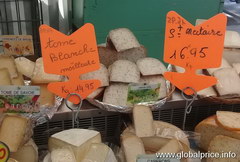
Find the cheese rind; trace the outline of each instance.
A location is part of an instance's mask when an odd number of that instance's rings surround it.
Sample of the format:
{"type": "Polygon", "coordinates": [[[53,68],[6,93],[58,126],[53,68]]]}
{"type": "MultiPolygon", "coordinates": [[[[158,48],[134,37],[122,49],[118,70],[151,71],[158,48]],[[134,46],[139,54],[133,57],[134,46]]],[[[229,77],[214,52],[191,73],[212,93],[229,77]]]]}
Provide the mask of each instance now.
{"type": "Polygon", "coordinates": [[[48,146],[50,151],[52,151],[55,149],[61,148],[64,147],[70,147],[73,151],[77,161],[81,161],[86,153],[86,152],[92,143],[101,143],[101,137],[99,132],[91,130],[83,129],[68,129],[70,130],[65,130],[61,132],[57,133],[53,135],[49,138],[48,146]]]}
{"type": "Polygon", "coordinates": [[[136,134],[139,137],[147,137],[152,136],[154,135],[153,120],[152,112],[149,107],[145,106],[137,105],[138,106],[134,106],[133,111],[134,126],[136,134]]]}
{"type": "Polygon", "coordinates": [[[92,143],[87,153],[84,158],[81,162],[117,162],[116,158],[112,150],[106,145],[102,143],[92,143]]]}
{"type": "Polygon", "coordinates": [[[15,63],[18,71],[22,74],[29,78],[31,78],[33,74],[33,71],[35,67],[35,63],[28,59],[24,57],[19,57],[15,59],[15,63]]]}
{"type": "Polygon", "coordinates": [[[21,86],[24,85],[24,81],[23,76],[21,73],[18,73],[18,77],[14,78],[11,79],[13,85],[17,85],[21,86]]]}
{"type": "Polygon", "coordinates": [[[36,145],[32,139],[30,139],[26,144],[17,150],[17,152],[11,153],[10,157],[15,159],[20,162],[38,162],[38,149],[36,145]]]}
{"type": "Polygon", "coordinates": [[[47,89],[48,84],[34,84],[32,85],[39,86],[40,86],[40,96],[38,100],[40,103],[40,105],[45,106],[53,106],[55,103],[55,95],[47,89]]]}
{"type": "Polygon", "coordinates": [[[51,152],[51,162],[77,162],[74,154],[72,150],[70,149],[72,148],[59,148],[61,149],[56,149],[51,152]]]}

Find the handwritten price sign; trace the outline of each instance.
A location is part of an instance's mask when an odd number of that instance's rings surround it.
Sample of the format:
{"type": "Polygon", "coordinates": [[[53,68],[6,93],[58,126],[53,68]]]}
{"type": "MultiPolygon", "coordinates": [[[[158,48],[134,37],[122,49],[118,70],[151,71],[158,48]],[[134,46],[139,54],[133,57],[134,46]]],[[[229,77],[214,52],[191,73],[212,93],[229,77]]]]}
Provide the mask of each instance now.
{"type": "MultiPolygon", "coordinates": [[[[97,70],[100,68],[99,58],[96,41],[94,28],[92,24],[86,24],[71,35],[67,36],[52,28],[46,25],[41,25],[39,31],[40,31],[41,45],[44,65],[44,69],[46,73],[58,74],[61,75],[68,76],[69,81],[65,82],[50,83],[47,88],[52,92],[64,98],[66,98],[68,94],[72,93],[76,93],[80,94],[83,99],[85,98],[100,86],[100,80],[79,80],[81,74],[97,70]]],[[[68,99],[75,104],[79,102],[77,96],[72,96],[68,99]]]]}
{"type": "MultiPolygon", "coordinates": [[[[166,24],[165,38],[164,57],[164,61],[171,64],[185,68],[185,73],[165,72],[164,77],[177,87],[182,90],[186,88],[186,87],[190,87],[197,91],[201,90],[214,85],[217,81],[214,77],[201,75],[196,75],[195,71],[198,69],[213,68],[219,67],[221,63],[223,49],[227,18],[224,14],[218,14],[202,24],[197,26],[194,26],[187,21],[174,11],[170,11],[167,15],[166,24]]],[[[188,89],[184,92],[189,95],[194,93],[192,90],[188,89]]]]}

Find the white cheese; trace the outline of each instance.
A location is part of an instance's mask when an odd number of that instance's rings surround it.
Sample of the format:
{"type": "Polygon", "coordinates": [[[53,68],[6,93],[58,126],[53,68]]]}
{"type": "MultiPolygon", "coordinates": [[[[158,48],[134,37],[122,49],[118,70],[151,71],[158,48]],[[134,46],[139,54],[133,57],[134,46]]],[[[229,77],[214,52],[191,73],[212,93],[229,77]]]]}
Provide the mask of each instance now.
{"type": "Polygon", "coordinates": [[[49,138],[48,146],[50,151],[52,151],[55,149],[61,148],[64,147],[70,147],[73,151],[77,161],[81,161],[84,157],[88,149],[92,143],[101,143],[101,137],[99,132],[93,130],[81,129],[68,129],[70,130],[65,130],[61,132],[57,133],[53,135],[49,138]]]}

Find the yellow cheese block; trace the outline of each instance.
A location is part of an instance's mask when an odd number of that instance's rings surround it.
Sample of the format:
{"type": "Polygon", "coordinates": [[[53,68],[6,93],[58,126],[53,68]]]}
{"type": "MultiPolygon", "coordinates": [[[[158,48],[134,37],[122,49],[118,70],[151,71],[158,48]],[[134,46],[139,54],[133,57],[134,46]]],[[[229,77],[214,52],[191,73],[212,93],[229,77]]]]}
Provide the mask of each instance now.
{"type": "Polygon", "coordinates": [[[10,152],[15,152],[24,144],[29,140],[32,135],[32,128],[30,128],[30,122],[27,118],[16,115],[5,115],[3,119],[0,130],[0,141],[1,141],[8,145],[10,152]]]}
{"type": "Polygon", "coordinates": [[[10,157],[17,160],[19,162],[38,162],[38,149],[36,145],[32,139],[30,139],[25,145],[18,149],[18,151],[10,154],[10,157]]]}

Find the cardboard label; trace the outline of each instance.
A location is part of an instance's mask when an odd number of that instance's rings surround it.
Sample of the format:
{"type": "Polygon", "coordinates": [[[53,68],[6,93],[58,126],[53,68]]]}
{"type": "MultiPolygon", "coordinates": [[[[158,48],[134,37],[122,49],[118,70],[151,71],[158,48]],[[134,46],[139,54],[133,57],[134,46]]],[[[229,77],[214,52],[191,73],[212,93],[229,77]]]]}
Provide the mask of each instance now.
{"type": "Polygon", "coordinates": [[[153,102],[158,100],[159,98],[159,93],[161,85],[162,84],[137,84],[131,83],[133,84],[129,84],[128,88],[128,92],[127,105],[131,105],[144,102],[153,102]]]}
{"type": "Polygon", "coordinates": [[[6,162],[9,158],[10,152],[8,146],[4,143],[0,141],[0,162],[6,162]]]}
{"type": "MultiPolygon", "coordinates": [[[[40,36],[42,53],[44,65],[44,69],[46,73],[57,74],[61,75],[68,76],[69,81],[65,82],[50,83],[48,86],[48,90],[64,98],[66,98],[69,93],[78,93],[84,99],[101,85],[99,80],[80,80],[80,75],[86,73],[97,70],[100,68],[99,58],[96,40],[94,28],[93,24],[85,24],[85,25],[72,34],[68,36],[46,25],[41,25],[39,30],[40,32],[40,36]]],[[[79,102],[77,98],[73,96],[68,99],[75,104],[79,102]]]]}
{"type": "MultiPolygon", "coordinates": [[[[219,14],[215,16],[203,23],[197,26],[194,26],[187,21],[182,17],[174,11],[170,11],[167,15],[166,20],[165,42],[164,51],[164,61],[171,64],[185,68],[185,73],[181,74],[172,72],[165,72],[164,77],[177,87],[182,90],[187,87],[191,87],[197,91],[201,90],[214,85],[218,81],[213,77],[210,76],[196,75],[196,69],[215,68],[220,66],[222,57],[226,27],[227,17],[223,14],[219,14]]],[[[189,89],[184,92],[189,95],[193,94],[192,90],[189,89]]]]}
{"type": "Polygon", "coordinates": [[[40,95],[40,87],[38,86],[0,86],[0,112],[9,113],[28,113],[39,112],[39,108],[40,108],[39,104],[37,101],[40,95]]]}
{"type": "Polygon", "coordinates": [[[5,55],[9,55],[22,56],[34,55],[34,51],[33,40],[31,35],[2,35],[1,37],[3,44],[3,50],[5,55]]]}

